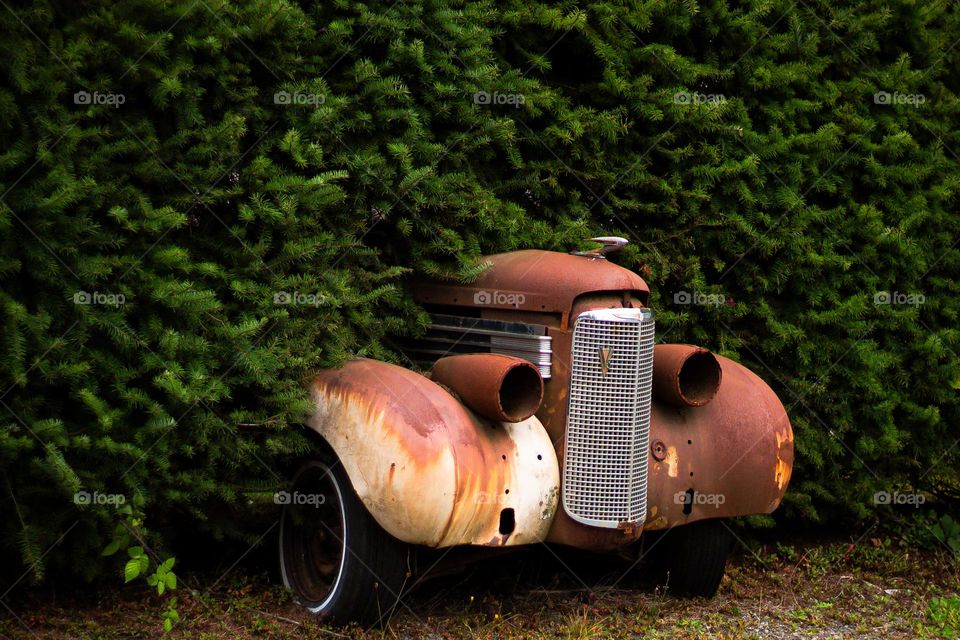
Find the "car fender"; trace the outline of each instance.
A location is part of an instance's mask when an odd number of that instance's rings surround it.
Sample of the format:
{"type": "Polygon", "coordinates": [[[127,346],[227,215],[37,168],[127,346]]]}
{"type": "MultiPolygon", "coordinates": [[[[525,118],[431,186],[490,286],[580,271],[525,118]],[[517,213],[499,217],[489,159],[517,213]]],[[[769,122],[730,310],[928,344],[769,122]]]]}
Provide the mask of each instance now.
{"type": "Polygon", "coordinates": [[[337,455],[364,506],[386,531],[404,542],[432,547],[460,545],[509,546],[544,541],[557,509],[560,475],[553,444],[536,416],[516,423],[491,421],[474,413],[443,387],[419,374],[399,366],[368,359],[358,359],[318,374],[310,386],[315,408],[306,425],[321,435],[337,455]]]}
{"type": "Polygon", "coordinates": [[[677,407],[654,399],[652,410],[646,530],[663,529],[704,519],[770,513],[778,507],[786,491],[791,476],[794,458],[793,433],[788,416],[780,400],[769,386],[749,369],[727,358],[716,356],[722,368],[722,381],[715,397],[705,406],[677,407]]]}

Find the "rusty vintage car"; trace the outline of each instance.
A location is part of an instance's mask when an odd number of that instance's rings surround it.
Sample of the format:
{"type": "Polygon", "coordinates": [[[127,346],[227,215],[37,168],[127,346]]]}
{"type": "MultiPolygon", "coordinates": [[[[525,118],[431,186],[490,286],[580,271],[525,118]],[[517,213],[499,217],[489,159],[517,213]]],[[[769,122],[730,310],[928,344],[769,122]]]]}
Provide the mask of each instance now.
{"type": "Polygon", "coordinates": [[[306,608],[337,620],[381,621],[415,581],[417,550],[461,547],[503,548],[545,543],[620,554],[638,549],[642,533],[670,530],[662,547],[672,591],[694,595],[713,596],[723,576],[731,535],[724,518],[775,511],[786,491],[793,463],[793,434],[784,406],[763,380],[742,365],[697,346],[655,343],[654,315],[648,304],[649,289],[644,279],[604,258],[626,240],[599,237],[600,249],[576,255],[530,249],[488,257],[491,267],[471,285],[419,281],[413,288],[414,296],[433,318],[425,335],[404,345],[409,368],[362,358],[319,374],[311,385],[316,409],[306,426],[318,435],[318,453],[295,473],[281,525],[280,560],[283,581],[306,608]]]}

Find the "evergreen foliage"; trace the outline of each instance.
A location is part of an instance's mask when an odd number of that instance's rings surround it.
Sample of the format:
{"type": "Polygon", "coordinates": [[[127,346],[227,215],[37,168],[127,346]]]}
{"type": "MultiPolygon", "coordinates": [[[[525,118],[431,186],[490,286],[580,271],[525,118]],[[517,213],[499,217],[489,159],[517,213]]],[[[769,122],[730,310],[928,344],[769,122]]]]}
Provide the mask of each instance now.
{"type": "Polygon", "coordinates": [[[595,233],[627,235],[633,243],[618,261],[649,278],[663,339],[703,343],[754,368],[786,401],[797,435],[798,466],[784,515],[812,519],[870,517],[874,492],[906,486],[940,490],[955,480],[958,364],[958,159],[958,15],[949,3],[869,2],[848,6],[825,2],[538,2],[210,0],[75,3],[40,0],[0,10],[0,324],[0,483],[0,547],[40,579],[54,568],[92,576],[117,520],[110,510],[77,503],[75,494],[127,496],[151,527],[175,521],[220,535],[242,534],[242,520],[231,510],[245,491],[277,487],[278,462],[308,451],[309,443],[292,428],[308,408],[304,391],[310,372],[356,355],[393,359],[384,336],[414,329],[424,316],[403,294],[404,277],[412,271],[467,281],[482,269],[481,254],[527,247],[570,250],[595,233]],[[719,295],[727,304],[683,304],[685,296],[719,295]],[[875,304],[888,291],[894,304],[875,304]]]}

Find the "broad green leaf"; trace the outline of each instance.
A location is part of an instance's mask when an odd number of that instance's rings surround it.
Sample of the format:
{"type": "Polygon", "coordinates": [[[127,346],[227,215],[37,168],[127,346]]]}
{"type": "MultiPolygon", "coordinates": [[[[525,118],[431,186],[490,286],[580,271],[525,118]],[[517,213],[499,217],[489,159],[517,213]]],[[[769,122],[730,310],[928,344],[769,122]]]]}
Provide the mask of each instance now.
{"type": "Polygon", "coordinates": [[[125,582],[128,583],[140,575],[141,572],[140,563],[137,559],[131,559],[127,561],[124,570],[124,574],[125,582]]]}
{"type": "Polygon", "coordinates": [[[101,556],[111,556],[115,554],[121,548],[124,541],[120,539],[116,539],[106,546],[102,552],[101,556]]]}

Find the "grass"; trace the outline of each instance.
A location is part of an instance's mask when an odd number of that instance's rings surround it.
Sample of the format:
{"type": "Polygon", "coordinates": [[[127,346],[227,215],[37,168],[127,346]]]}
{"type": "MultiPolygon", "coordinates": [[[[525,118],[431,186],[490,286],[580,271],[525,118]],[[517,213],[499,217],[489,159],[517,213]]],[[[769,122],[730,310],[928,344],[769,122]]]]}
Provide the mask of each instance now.
{"type": "MultiPolygon", "coordinates": [[[[209,639],[298,638],[548,638],[571,639],[602,638],[953,638],[960,636],[960,563],[948,553],[916,550],[902,543],[873,539],[860,544],[832,541],[781,543],[740,550],[733,558],[718,596],[711,600],[674,598],[644,576],[642,566],[618,583],[625,564],[563,550],[538,547],[465,569],[462,574],[434,579],[415,591],[385,628],[368,631],[328,626],[300,609],[272,575],[248,566],[245,574],[188,576],[178,593],[181,622],[168,637],[209,639]]],[[[144,591],[112,588],[100,591],[22,590],[10,604],[15,615],[0,621],[0,635],[7,638],[94,639],[109,638],[152,638],[162,636],[162,600],[144,591]]]]}

